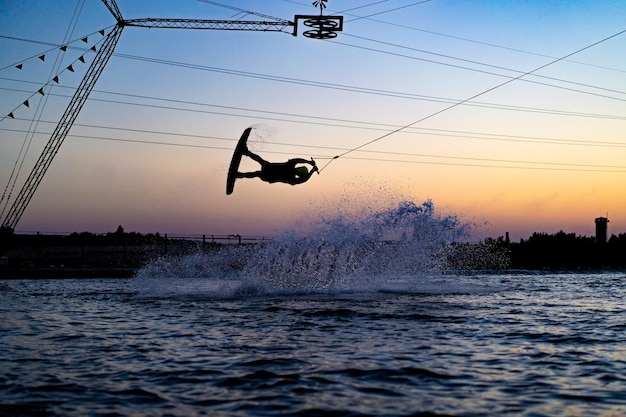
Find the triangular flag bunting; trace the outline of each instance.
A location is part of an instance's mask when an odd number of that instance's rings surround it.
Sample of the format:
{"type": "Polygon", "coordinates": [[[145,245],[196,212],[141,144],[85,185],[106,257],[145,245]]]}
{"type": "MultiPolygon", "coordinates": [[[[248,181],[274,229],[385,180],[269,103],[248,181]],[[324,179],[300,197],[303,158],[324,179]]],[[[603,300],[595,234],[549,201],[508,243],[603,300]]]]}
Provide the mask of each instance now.
{"type": "Polygon", "coordinates": [[[41,55],[40,57],[39,55],[39,59],[43,61],[45,61],[45,55],[41,55]]]}
{"type": "Polygon", "coordinates": [[[67,50],[67,46],[65,45],[64,45],[60,47],[60,50],[64,52],[67,50]]]}
{"type": "Polygon", "coordinates": [[[59,82],[59,77],[57,76],[56,75],[53,79],[54,82],[58,84],[59,82]]]}
{"type": "Polygon", "coordinates": [[[38,92],[39,93],[40,93],[43,97],[44,93],[43,87],[39,89],[38,92]]]}
{"type": "Polygon", "coordinates": [[[90,48],[90,49],[95,52],[96,50],[96,46],[95,45],[90,48]]]}
{"type": "Polygon", "coordinates": [[[73,66],[70,64],[67,68],[70,72],[74,72],[73,66]]]}
{"type": "Polygon", "coordinates": [[[88,41],[88,37],[84,37],[83,39],[82,37],[82,41],[85,43],[89,42],[88,41]]]}
{"type": "Polygon", "coordinates": [[[12,111],[11,113],[9,113],[7,117],[9,117],[14,119],[14,116],[12,111]]]}
{"type": "Polygon", "coordinates": [[[100,30],[99,32],[103,37],[105,33],[104,29],[100,30]]]}
{"type": "Polygon", "coordinates": [[[22,103],[27,107],[31,107],[29,105],[29,101],[27,100],[22,103]]]}
{"type": "Polygon", "coordinates": [[[84,56],[81,56],[77,59],[83,63],[85,63],[85,59],[84,56]]]}
{"type": "Polygon", "coordinates": [[[20,70],[23,68],[23,64],[20,64],[16,65],[16,68],[20,70]]]}

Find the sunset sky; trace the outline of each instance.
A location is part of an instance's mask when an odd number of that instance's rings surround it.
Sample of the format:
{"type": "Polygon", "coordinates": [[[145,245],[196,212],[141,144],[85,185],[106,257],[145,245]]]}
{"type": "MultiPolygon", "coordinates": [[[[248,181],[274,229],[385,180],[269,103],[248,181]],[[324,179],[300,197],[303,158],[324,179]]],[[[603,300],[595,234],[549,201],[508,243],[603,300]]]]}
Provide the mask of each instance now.
{"type": "MultiPolygon", "coordinates": [[[[344,30],[334,40],[317,40],[282,32],[124,28],[118,46],[15,230],[19,232],[112,232],[119,226],[141,233],[271,235],[295,226],[307,218],[390,206],[404,200],[432,200],[439,211],[475,224],[475,237],[510,235],[515,242],[537,231],[594,235],[594,218],[609,215],[609,235],[626,232],[626,32],[626,2],[619,0],[596,1],[504,0],[462,1],[436,0],[329,0],[324,14],[344,15],[344,30]],[[225,194],[226,171],[239,135],[249,126],[255,127],[249,141],[249,148],[272,162],[295,157],[315,158],[323,171],[303,185],[268,184],[256,179],[239,179],[231,196],[225,194]]],[[[116,22],[101,0],[0,2],[0,173],[2,221],[95,55],[89,48],[99,46],[116,22]]],[[[240,20],[268,20],[236,9],[289,20],[298,14],[319,14],[309,0],[233,1],[171,0],[117,0],[124,19],[152,17],[240,20]]],[[[242,170],[257,170],[255,162],[243,161],[242,170]]]]}

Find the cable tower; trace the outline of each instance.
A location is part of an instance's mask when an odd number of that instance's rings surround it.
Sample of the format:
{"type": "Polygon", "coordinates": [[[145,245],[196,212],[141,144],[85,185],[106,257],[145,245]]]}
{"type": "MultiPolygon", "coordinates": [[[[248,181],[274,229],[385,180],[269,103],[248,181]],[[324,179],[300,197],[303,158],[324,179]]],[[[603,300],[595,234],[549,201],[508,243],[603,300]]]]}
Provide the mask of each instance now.
{"type": "MultiPolygon", "coordinates": [[[[243,10],[246,14],[258,16],[268,20],[220,20],[149,18],[124,20],[115,0],[101,0],[115,19],[117,23],[106,36],[101,47],[97,52],[59,122],[12,205],[0,227],[0,233],[12,233],[27,207],[64,140],[68,134],[115,49],[124,28],[128,26],[151,28],[253,31],[289,33],[287,28],[292,28],[292,35],[297,37],[297,25],[300,20],[304,20],[304,25],[312,29],[304,32],[303,36],[315,39],[330,39],[337,36],[337,32],[343,30],[343,16],[321,16],[327,0],[316,0],[313,5],[320,8],[320,15],[296,15],[292,21],[243,10]]],[[[229,7],[222,4],[206,1],[220,6],[229,7]]]]}

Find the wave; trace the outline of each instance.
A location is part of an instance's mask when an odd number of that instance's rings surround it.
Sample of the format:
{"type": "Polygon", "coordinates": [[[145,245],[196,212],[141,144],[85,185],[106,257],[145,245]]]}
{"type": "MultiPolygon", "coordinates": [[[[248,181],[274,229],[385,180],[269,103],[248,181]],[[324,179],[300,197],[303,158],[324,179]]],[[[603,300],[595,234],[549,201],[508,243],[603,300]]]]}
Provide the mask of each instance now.
{"type": "Polygon", "coordinates": [[[258,244],[242,245],[225,245],[211,250],[181,257],[161,257],[148,264],[137,273],[136,280],[139,292],[144,295],[162,296],[175,295],[229,297],[275,294],[320,293],[383,291],[419,291],[420,287],[438,293],[442,287],[433,288],[433,277],[440,277],[445,268],[451,244],[468,237],[471,229],[470,225],[461,221],[457,216],[437,213],[431,200],[418,204],[406,200],[391,208],[353,215],[340,214],[332,218],[320,217],[306,225],[277,235],[270,241],[258,244]]]}

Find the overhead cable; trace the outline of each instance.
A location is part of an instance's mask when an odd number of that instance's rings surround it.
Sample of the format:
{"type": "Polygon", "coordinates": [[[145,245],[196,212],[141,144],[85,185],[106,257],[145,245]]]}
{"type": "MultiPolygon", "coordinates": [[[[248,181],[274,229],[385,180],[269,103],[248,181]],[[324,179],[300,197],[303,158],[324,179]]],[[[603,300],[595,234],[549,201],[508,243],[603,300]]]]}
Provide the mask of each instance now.
{"type": "Polygon", "coordinates": [[[594,47],[602,43],[626,33],[626,29],[616,33],[577,50],[557,59],[551,61],[523,74],[492,87],[481,92],[449,106],[445,108],[430,114],[404,126],[394,130],[354,148],[336,156],[323,167],[320,171],[321,171],[333,161],[350,153],[376,142],[433,117],[443,113],[464,103],[486,94],[523,77],[531,74],[581,52],[594,47]]]}

